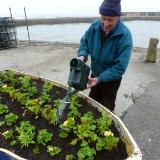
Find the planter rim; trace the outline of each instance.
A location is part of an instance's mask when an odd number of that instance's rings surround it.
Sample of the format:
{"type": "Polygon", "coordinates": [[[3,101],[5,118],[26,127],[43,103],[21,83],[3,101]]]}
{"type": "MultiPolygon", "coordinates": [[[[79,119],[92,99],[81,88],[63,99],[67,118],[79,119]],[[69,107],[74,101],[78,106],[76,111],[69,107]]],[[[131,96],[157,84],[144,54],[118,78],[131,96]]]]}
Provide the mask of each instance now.
{"type": "MultiPolygon", "coordinates": [[[[142,160],[142,155],[140,149],[132,136],[129,131],[124,124],[120,118],[114,114],[109,110],[105,107],[93,99],[89,97],[83,93],[82,92],[78,92],[78,96],[84,99],[89,103],[93,105],[93,107],[97,108],[100,112],[104,111],[108,112],[114,122],[115,126],[116,126],[120,134],[120,136],[123,142],[125,143],[128,156],[126,160],[142,160]]],[[[41,78],[43,80],[51,82],[51,83],[64,89],[67,89],[68,86],[52,79],[44,78],[39,77],[32,74],[21,72],[13,70],[11,70],[17,73],[15,74],[23,74],[28,75],[32,77],[38,79],[36,78],[41,78]]],[[[8,155],[12,156],[14,159],[19,160],[28,160],[26,159],[21,157],[15,154],[14,153],[3,148],[0,148],[0,152],[3,152],[7,154],[8,155]]],[[[8,70],[2,70],[4,71],[0,71],[1,72],[5,72],[8,70]]]]}

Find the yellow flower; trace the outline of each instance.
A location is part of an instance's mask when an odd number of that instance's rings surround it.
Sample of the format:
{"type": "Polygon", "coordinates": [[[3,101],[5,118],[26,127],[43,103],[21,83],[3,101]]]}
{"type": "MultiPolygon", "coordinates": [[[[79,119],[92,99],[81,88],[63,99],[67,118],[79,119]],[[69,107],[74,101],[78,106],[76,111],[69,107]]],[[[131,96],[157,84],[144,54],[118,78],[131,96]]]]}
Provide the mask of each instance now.
{"type": "Polygon", "coordinates": [[[74,118],[72,117],[68,120],[64,121],[63,126],[63,127],[67,127],[68,123],[68,121],[74,121],[74,118]]]}
{"type": "Polygon", "coordinates": [[[105,137],[112,135],[113,137],[113,133],[110,131],[105,131],[104,134],[105,137]]]}
{"type": "Polygon", "coordinates": [[[66,120],[63,124],[64,127],[66,127],[68,123],[68,120],[66,120]]]}
{"type": "Polygon", "coordinates": [[[3,88],[7,88],[7,84],[5,84],[1,87],[3,88]]]}

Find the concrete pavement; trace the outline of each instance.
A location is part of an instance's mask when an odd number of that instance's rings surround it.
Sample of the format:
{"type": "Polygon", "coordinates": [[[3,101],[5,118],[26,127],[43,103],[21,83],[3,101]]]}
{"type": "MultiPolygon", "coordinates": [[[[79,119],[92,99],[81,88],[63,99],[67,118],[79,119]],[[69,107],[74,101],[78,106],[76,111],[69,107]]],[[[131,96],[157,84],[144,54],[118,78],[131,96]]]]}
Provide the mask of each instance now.
{"type": "Polygon", "coordinates": [[[143,160],[159,160],[160,158],[160,66],[156,63],[153,71],[149,74],[153,75],[152,74],[157,77],[155,82],[153,82],[147,87],[142,95],[134,100],[134,104],[130,106],[123,117],[123,121],[126,126],[137,143],[139,147],[141,150],[143,156],[143,160]]]}

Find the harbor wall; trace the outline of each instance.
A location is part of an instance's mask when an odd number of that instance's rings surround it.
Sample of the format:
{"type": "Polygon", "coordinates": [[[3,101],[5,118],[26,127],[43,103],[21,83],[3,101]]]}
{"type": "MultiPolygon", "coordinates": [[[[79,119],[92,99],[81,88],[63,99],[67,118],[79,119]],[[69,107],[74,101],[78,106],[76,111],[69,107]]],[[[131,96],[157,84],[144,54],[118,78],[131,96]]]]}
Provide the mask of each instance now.
{"type": "MultiPolygon", "coordinates": [[[[24,19],[14,19],[15,26],[26,26],[27,24],[30,25],[34,25],[51,24],[57,24],[74,23],[90,23],[95,20],[101,17],[58,17],[56,18],[39,18],[31,19],[27,19],[27,21],[24,19]]],[[[160,16],[121,16],[121,19],[125,21],[141,20],[142,22],[142,20],[147,21],[160,21],[160,16]]]]}

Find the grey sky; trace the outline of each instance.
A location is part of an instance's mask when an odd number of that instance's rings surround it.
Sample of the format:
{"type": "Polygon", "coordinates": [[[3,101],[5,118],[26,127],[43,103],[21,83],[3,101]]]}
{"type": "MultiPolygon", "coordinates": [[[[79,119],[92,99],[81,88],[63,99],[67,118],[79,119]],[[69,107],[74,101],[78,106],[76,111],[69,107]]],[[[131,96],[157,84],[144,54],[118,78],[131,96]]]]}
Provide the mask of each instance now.
{"type": "MultiPolygon", "coordinates": [[[[84,15],[91,16],[97,16],[99,7],[102,1],[103,0],[0,0],[1,1],[0,6],[0,16],[9,16],[9,12],[8,8],[10,7],[12,8],[12,12],[15,17],[24,17],[23,8],[25,6],[27,11],[27,15],[30,17],[53,16],[86,16],[84,15]]],[[[122,11],[160,11],[160,1],[158,0],[123,0],[121,1],[122,11]]]]}

